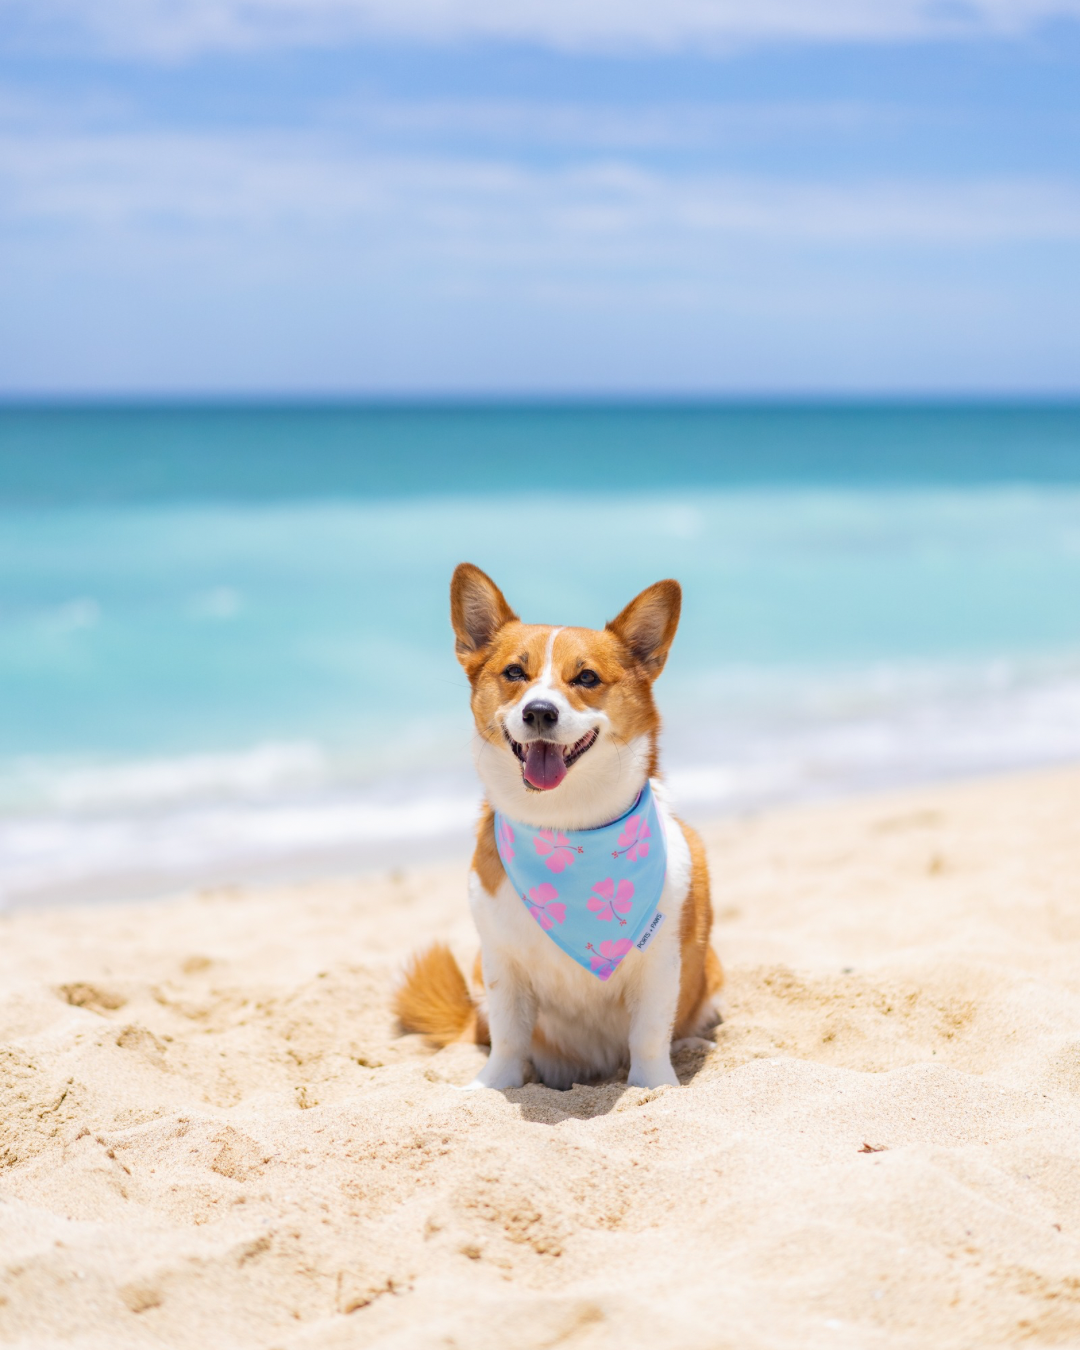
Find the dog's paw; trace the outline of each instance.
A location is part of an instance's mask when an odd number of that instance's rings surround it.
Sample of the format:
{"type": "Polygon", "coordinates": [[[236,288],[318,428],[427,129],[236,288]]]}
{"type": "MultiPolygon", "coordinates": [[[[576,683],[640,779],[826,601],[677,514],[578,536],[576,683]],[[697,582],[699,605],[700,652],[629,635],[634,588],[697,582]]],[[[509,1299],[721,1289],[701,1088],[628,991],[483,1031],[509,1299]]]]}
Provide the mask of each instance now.
{"type": "Polygon", "coordinates": [[[679,1082],[669,1058],[638,1064],[632,1064],[628,1078],[628,1085],[649,1089],[665,1086],[678,1086],[679,1082]]]}
{"type": "Polygon", "coordinates": [[[716,999],[710,999],[702,1008],[696,1033],[700,1036],[705,1036],[723,1023],[723,1017],[721,1009],[716,999]]]}
{"type": "Polygon", "coordinates": [[[671,1047],[673,1055],[685,1050],[713,1051],[716,1047],[715,1042],[711,1039],[698,1036],[691,1036],[673,1042],[671,1047]]]}
{"type": "Polygon", "coordinates": [[[482,1089],[503,1090],[523,1087],[525,1079],[525,1068],[519,1063],[494,1063],[490,1060],[472,1081],[459,1090],[466,1091],[474,1091],[482,1089]]]}

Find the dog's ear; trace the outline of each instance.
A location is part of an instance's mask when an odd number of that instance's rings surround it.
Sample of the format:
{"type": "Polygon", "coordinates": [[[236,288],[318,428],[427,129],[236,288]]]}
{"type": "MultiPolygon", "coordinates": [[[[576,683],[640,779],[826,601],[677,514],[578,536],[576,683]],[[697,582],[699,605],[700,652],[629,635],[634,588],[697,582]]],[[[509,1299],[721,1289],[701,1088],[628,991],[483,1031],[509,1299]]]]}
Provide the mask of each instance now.
{"type": "Polygon", "coordinates": [[[681,587],[677,581],[669,579],[657,582],[640,593],[605,628],[619,638],[634,658],[642,667],[650,680],[655,680],[663,670],[678,624],[681,606],[681,587]]]}
{"type": "Polygon", "coordinates": [[[469,563],[461,563],[456,567],[451,584],[451,617],[456,639],[456,652],[459,660],[464,664],[479,651],[488,645],[502,626],[518,617],[510,608],[498,587],[481,569],[469,563]]]}

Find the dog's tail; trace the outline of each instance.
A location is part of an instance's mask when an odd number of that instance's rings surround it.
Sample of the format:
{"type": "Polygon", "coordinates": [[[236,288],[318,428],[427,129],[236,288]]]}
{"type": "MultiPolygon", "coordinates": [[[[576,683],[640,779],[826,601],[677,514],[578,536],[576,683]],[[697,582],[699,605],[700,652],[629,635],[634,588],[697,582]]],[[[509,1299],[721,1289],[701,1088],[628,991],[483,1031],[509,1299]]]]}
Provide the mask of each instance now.
{"type": "Polygon", "coordinates": [[[464,976],[449,947],[442,943],[436,943],[414,955],[407,966],[394,998],[394,1009],[403,1031],[422,1034],[432,1045],[440,1047],[459,1041],[489,1044],[489,1034],[486,1018],[473,999],[464,976]]]}

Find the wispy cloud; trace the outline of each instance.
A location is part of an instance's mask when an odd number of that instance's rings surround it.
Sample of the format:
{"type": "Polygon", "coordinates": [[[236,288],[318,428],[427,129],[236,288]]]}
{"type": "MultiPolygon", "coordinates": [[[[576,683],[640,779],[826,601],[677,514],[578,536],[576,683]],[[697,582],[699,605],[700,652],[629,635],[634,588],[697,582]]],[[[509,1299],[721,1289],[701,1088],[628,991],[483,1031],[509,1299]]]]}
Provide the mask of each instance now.
{"type": "MultiPolygon", "coordinates": [[[[436,98],[420,93],[408,96],[365,93],[328,96],[315,93],[305,102],[301,122],[328,135],[367,145],[401,149],[421,144],[442,149],[455,144],[503,149],[519,159],[535,148],[558,149],[577,155],[594,151],[695,151],[739,143],[756,145],[840,134],[866,136],[877,131],[919,126],[928,120],[918,107],[861,99],[776,100],[764,99],[606,101],[594,98],[586,102],[555,98],[511,98],[481,94],[468,97],[436,98]]],[[[61,87],[46,93],[10,82],[0,82],[0,133],[68,130],[72,132],[114,130],[139,125],[140,111],[134,98],[95,89],[77,93],[61,87]]]]}
{"type": "Polygon", "coordinates": [[[635,104],[485,97],[468,99],[397,99],[349,98],[322,102],[316,113],[324,126],[363,135],[368,141],[449,143],[466,142],[474,146],[509,147],[519,156],[537,147],[574,151],[691,152],[739,143],[762,144],[785,138],[854,133],[864,136],[873,131],[918,122],[918,110],[851,100],[698,102],[671,100],[635,104]]]}
{"type": "Polygon", "coordinates": [[[1080,239],[1080,181],[1010,177],[899,181],[878,179],[836,182],[652,169],[627,159],[583,157],[573,164],[547,169],[501,159],[367,155],[301,135],[128,134],[0,136],[0,228],[63,227],[76,232],[124,231],[143,235],[218,232],[315,236],[352,232],[398,246],[406,239],[449,250],[525,250],[554,242],[590,248],[631,242],[640,250],[676,251],[687,241],[741,236],[822,242],[889,241],[953,244],[1019,240],[1080,239]]]}
{"type": "Polygon", "coordinates": [[[533,43],[564,51],[675,51],[703,44],[715,46],[772,41],[878,41],[1020,33],[1054,18],[1080,18],[1080,0],[818,0],[630,0],[369,0],[109,0],[0,0],[8,31],[30,41],[72,43],[88,37],[104,50],[178,60],[200,52],[304,44],[334,44],[379,35],[437,43],[475,39],[533,43]]]}

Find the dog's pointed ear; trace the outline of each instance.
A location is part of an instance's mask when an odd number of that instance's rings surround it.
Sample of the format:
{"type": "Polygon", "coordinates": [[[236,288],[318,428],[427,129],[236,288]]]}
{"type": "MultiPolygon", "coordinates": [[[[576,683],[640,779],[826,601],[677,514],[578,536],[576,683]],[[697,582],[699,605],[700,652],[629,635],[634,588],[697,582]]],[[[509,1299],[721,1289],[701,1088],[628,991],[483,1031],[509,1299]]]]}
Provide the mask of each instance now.
{"type": "Polygon", "coordinates": [[[482,570],[470,563],[461,563],[456,567],[451,584],[451,617],[456,639],[456,651],[459,661],[465,664],[479,651],[488,645],[502,626],[518,617],[510,608],[498,587],[482,570]]]}
{"type": "Polygon", "coordinates": [[[681,588],[677,580],[667,579],[658,582],[647,588],[634,598],[605,628],[619,638],[650,679],[655,680],[663,670],[678,624],[681,607],[681,588]]]}

